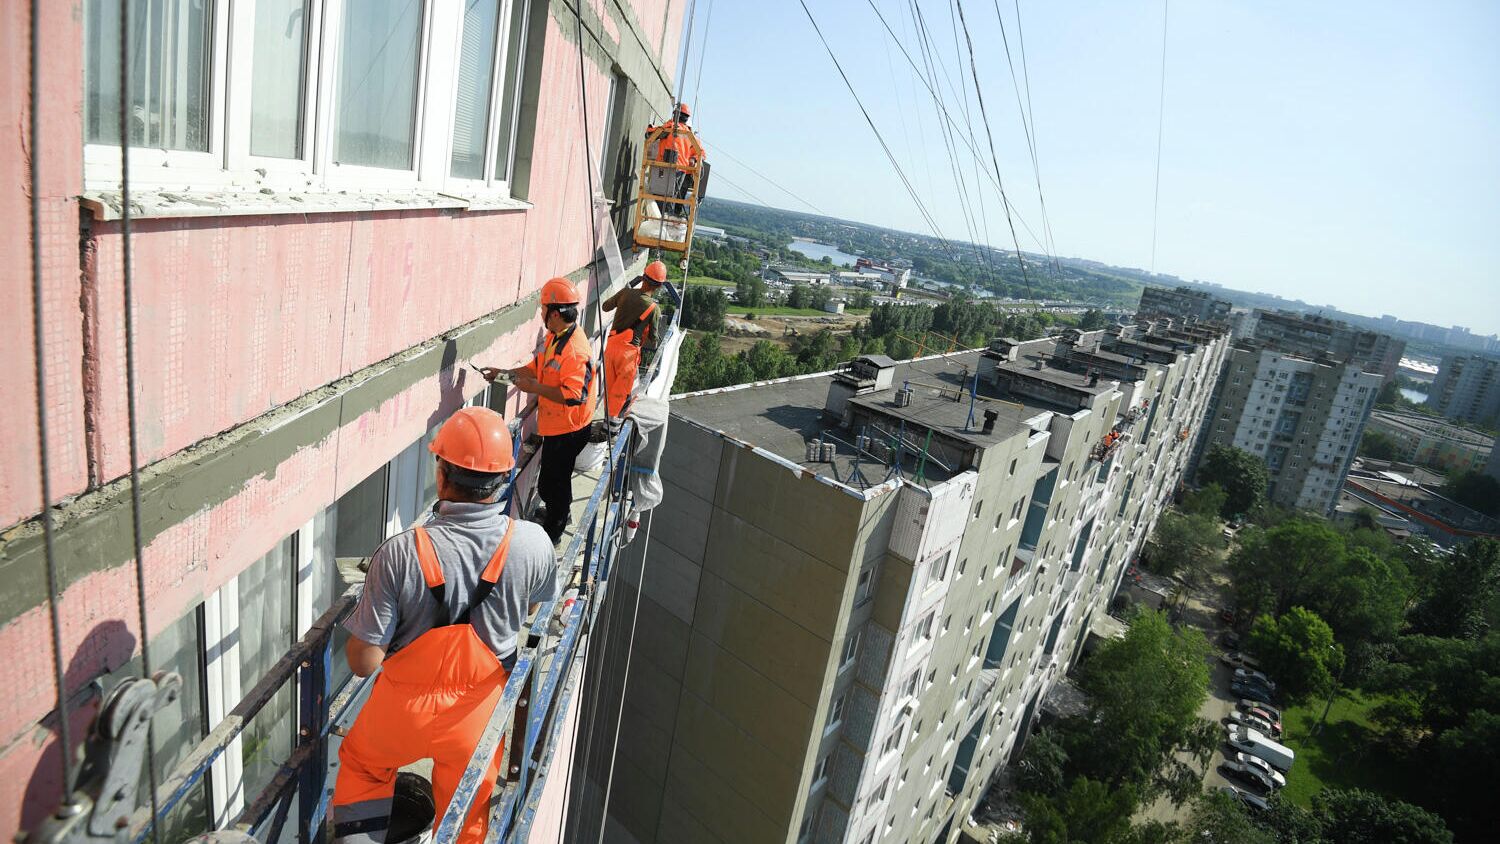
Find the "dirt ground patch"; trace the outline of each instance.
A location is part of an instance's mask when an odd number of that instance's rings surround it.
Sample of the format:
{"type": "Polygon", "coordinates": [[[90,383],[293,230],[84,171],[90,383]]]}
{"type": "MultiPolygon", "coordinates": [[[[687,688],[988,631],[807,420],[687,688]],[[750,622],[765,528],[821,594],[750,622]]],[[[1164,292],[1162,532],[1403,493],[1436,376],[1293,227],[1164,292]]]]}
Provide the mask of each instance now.
{"type": "Polygon", "coordinates": [[[744,319],[745,312],[734,308],[726,316],[726,328],[720,345],[726,355],[749,349],[756,341],[764,339],[788,348],[795,336],[808,336],[824,329],[830,329],[838,333],[846,333],[868,317],[859,315],[827,314],[816,316],[781,316],[759,315],[752,322],[744,319]],[[753,325],[764,333],[752,334],[735,330],[736,323],[753,325]]]}

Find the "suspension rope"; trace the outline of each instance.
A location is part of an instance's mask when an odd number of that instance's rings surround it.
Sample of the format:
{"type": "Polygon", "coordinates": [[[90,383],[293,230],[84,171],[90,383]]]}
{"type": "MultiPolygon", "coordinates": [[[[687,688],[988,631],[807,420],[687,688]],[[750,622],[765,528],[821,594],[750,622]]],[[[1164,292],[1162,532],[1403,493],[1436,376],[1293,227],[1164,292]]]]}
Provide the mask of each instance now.
{"type": "MultiPolygon", "coordinates": [[[[139,470],[137,390],[134,326],[134,305],[131,244],[132,220],[129,174],[130,124],[129,91],[129,16],[131,0],[120,0],[119,78],[121,95],[119,109],[119,140],[121,163],[121,233],[122,277],[126,363],[127,416],[129,449],[129,482],[138,620],[141,648],[141,675],[145,681],[152,682],[153,672],[150,654],[145,565],[143,557],[139,470]]],[[[146,762],[151,810],[150,829],[152,841],[159,841],[157,782],[155,762],[154,717],[147,720],[146,762]]]]}
{"type": "Polygon", "coordinates": [[[1154,185],[1151,262],[1150,269],[1154,274],[1156,263],[1162,145],[1164,121],[1165,83],[1166,82],[1169,0],[1163,0],[1162,48],[1161,54],[1159,93],[1158,137],[1154,185]]]}
{"type": "Polygon", "coordinates": [[[60,609],[60,580],[55,549],[50,472],[44,330],[40,205],[41,180],[40,175],[39,89],[40,57],[40,0],[30,0],[29,71],[30,78],[28,136],[30,171],[30,205],[33,343],[42,529],[49,602],[50,643],[53,657],[53,679],[56,696],[55,712],[60,749],[63,791],[59,815],[72,815],[76,810],[74,795],[77,775],[73,749],[62,645],[60,609]]]}

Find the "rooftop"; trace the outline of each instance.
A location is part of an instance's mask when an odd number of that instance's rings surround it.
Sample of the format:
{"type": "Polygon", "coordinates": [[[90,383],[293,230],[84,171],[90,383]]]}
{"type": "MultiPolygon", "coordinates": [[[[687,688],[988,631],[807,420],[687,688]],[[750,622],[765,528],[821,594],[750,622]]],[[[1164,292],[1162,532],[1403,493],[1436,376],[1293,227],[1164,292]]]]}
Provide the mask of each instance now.
{"type": "Polygon", "coordinates": [[[1371,415],[1385,424],[1420,434],[1424,433],[1487,450],[1494,445],[1496,438],[1451,422],[1443,418],[1425,416],[1420,414],[1374,410],[1371,415]]]}

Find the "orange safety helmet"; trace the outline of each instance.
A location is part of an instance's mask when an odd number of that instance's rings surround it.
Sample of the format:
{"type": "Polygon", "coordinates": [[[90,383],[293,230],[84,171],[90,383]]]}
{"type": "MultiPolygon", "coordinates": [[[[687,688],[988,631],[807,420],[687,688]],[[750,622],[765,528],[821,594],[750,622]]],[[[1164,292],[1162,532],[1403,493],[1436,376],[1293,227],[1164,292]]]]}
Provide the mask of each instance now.
{"type": "Polygon", "coordinates": [[[643,275],[648,279],[659,284],[666,281],[668,272],[665,264],[660,259],[647,264],[643,275]]]}
{"type": "Polygon", "coordinates": [[[465,478],[471,482],[481,480],[467,473],[494,475],[510,471],[515,465],[512,439],[507,423],[501,415],[491,409],[480,407],[464,407],[453,414],[441,427],[429,446],[431,452],[450,465],[466,471],[465,478]]]}
{"type": "Polygon", "coordinates": [[[686,118],[691,116],[691,111],[689,107],[686,103],[678,103],[676,106],[676,112],[681,114],[681,116],[686,118]]]}
{"type": "Polygon", "coordinates": [[[540,293],[540,298],[542,306],[557,305],[576,305],[580,303],[580,297],[576,287],[573,283],[564,278],[554,277],[546,282],[542,287],[540,293]]]}

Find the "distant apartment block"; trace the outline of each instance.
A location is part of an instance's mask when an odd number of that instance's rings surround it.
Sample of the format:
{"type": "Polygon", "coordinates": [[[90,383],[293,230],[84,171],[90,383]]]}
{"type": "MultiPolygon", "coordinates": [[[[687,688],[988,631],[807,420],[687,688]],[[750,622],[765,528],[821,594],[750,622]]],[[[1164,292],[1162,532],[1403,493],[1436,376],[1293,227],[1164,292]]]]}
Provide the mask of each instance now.
{"type": "Polygon", "coordinates": [[[1268,347],[1309,359],[1329,357],[1359,365],[1363,370],[1389,378],[1396,374],[1406,343],[1383,333],[1358,329],[1341,321],[1313,314],[1256,309],[1247,320],[1246,334],[1268,347]]]}
{"type": "Polygon", "coordinates": [[[1066,672],[1179,482],[1229,344],[1224,331],[1161,322],[1028,342],[997,339],[986,349],[898,363],[882,356],[860,357],[838,371],[675,398],[661,475],[671,507],[657,509],[643,576],[638,549],[630,549],[613,584],[619,606],[641,608],[609,620],[603,664],[618,667],[599,698],[622,711],[617,753],[601,735],[579,750],[592,789],[610,788],[606,826],[611,840],[725,842],[952,842],[997,771],[1014,759],[1046,694],[1066,672]],[[638,630],[628,653],[627,624],[638,630]],[[612,782],[604,764],[615,756],[612,782]]]}
{"type": "Polygon", "coordinates": [[[1378,432],[1392,439],[1398,447],[1397,458],[1406,462],[1419,464],[1446,472],[1483,471],[1495,445],[1495,437],[1422,414],[1374,410],[1367,426],[1369,431],[1378,432]]]}
{"type": "Polygon", "coordinates": [[[1306,358],[1247,342],[1233,346],[1219,384],[1203,444],[1205,450],[1216,445],[1234,446],[1264,459],[1271,475],[1268,496],[1272,502],[1287,507],[1311,509],[1326,515],[1332,512],[1383,379],[1351,363],[1306,358]]]}
{"type": "Polygon", "coordinates": [[[1138,313],[1141,318],[1158,317],[1167,317],[1183,322],[1191,320],[1202,322],[1226,322],[1230,319],[1231,303],[1189,286],[1182,286],[1175,288],[1147,287],[1142,290],[1138,313]]]}
{"type": "Polygon", "coordinates": [[[1477,355],[1452,355],[1444,358],[1426,402],[1449,419],[1492,425],[1500,424],[1500,358],[1477,355]]]}

